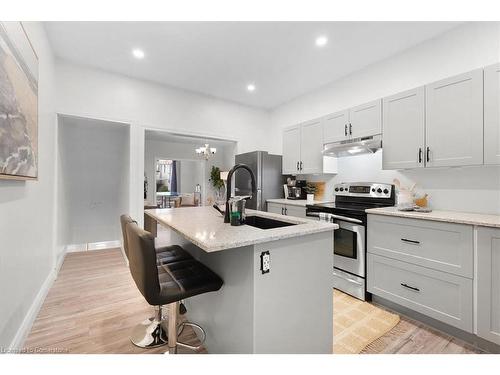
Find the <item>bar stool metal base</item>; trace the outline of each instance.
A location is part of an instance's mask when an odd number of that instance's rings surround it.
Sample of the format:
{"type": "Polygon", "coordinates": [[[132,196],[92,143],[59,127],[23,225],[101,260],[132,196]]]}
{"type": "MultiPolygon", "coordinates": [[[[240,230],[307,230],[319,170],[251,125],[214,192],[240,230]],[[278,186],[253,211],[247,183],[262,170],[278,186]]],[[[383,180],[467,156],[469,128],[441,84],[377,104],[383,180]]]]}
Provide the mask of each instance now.
{"type": "Polygon", "coordinates": [[[156,319],[152,321],[147,319],[135,327],[132,332],[130,339],[132,343],[136,346],[147,349],[162,346],[167,344],[167,339],[168,335],[167,331],[161,321],[156,320],[156,319]]]}
{"type": "Polygon", "coordinates": [[[135,327],[132,332],[130,339],[133,344],[139,347],[147,349],[165,345],[167,344],[168,335],[165,323],[162,319],[162,308],[160,305],[156,316],[153,320],[149,319],[146,319],[141,323],[135,327]]]}

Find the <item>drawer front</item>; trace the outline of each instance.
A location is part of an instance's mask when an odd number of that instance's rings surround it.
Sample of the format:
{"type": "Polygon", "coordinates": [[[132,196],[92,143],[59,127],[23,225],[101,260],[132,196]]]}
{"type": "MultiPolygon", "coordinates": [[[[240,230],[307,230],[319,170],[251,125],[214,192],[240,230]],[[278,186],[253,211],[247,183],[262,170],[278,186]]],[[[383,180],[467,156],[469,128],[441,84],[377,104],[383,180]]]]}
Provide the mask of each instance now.
{"type": "Polygon", "coordinates": [[[371,293],[461,329],[471,333],[473,329],[473,299],[472,295],[473,287],[471,279],[446,273],[372,254],[368,254],[367,283],[367,290],[371,293]]]}
{"type": "Polygon", "coordinates": [[[368,215],[367,252],[387,257],[469,278],[473,278],[473,227],[469,225],[445,223],[431,221],[401,218],[396,218],[378,215],[368,215]]]}

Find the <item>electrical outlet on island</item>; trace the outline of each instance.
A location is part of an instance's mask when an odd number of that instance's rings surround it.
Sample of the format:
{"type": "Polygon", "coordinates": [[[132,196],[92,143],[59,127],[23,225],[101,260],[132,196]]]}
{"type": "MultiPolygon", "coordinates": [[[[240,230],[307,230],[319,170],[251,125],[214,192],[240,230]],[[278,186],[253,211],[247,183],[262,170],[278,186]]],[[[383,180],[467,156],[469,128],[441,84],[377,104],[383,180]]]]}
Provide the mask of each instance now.
{"type": "Polygon", "coordinates": [[[262,274],[265,274],[270,272],[270,255],[269,251],[264,251],[266,252],[261,252],[260,259],[261,257],[261,270],[262,274]]]}

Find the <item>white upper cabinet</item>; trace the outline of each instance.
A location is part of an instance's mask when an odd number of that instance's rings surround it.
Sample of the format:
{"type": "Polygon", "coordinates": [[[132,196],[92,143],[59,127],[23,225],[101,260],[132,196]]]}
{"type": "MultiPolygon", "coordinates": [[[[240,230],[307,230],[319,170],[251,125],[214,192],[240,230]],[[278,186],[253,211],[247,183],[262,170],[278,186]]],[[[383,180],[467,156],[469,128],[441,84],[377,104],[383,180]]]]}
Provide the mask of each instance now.
{"type": "Polygon", "coordinates": [[[350,122],[348,128],[348,133],[352,138],[356,138],[381,134],[382,130],[382,101],[380,99],[355,107],[349,110],[349,116],[350,122]]]}
{"type": "Polygon", "coordinates": [[[383,169],[397,169],[418,168],[424,166],[424,157],[425,109],[425,90],[423,86],[415,89],[403,92],[383,99],[383,169]]]}
{"type": "Polygon", "coordinates": [[[301,134],[299,125],[288,128],[283,131],[283,159],[282,164],[283,168],[283,174],[295,174],[299,173],[300,159],[301,134]]]}
{"type": "Polygon", "coordinates": [[[323,118],[313,120],[285,129],[283,133],[283,166],[282,173],[296,175],[302,174],[337,173],[337,166],[336,159],[322,154],[324,140],[323,139],[323,118]]]}
{"type": "Polygon", "coordinates": [[[345,110],[328,115],[323,118],[324,143],[328,143],[341,141],[347,139],[349,136],[348,130],[349,122],[349,111],[345,110]]]}
{"type": "Polygon", "coordinates": [[[500,63],[484,68],[484,164],[500,164],[500,63]]]}
{"type": "Polygon", "coordinates": [[[478,165],[483,163],[483,70],[480,69],[436,82],[426,86],[426,148],[425,152],[426,166],[431,167],[478,165]]]}
{"type": "Polygon", "coordinates": [[[301,156],[299,166],[300,174],[310,174],[323,172],[323,157],[322,153],[323,145],[323,125],[319,118],[302,124],[301,129],[301,144],[300,148],[301,152],[301,156]]]}

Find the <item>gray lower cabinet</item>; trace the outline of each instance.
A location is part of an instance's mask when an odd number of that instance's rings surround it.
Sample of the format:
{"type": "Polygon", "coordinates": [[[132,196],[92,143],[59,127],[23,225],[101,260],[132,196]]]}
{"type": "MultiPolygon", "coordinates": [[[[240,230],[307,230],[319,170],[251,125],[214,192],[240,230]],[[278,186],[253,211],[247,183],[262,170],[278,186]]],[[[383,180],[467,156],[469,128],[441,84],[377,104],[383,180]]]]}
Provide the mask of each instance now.
{"type": "Polygon", "coordinates": [[[284,204],[268,202],[267,205],[267,211],[270,212],[283,215],[291,216],[295,217],[306,218],[306,208],[302,206],[299,206],[284,204]]]}
{"type": "Polygon", "coordinates": [[[474,242],[473,227],[468,225],[377,215],[368,215],[367,250],[367,289],[371,293],[468,332],[473,332],[473,292],[474,262],[474,242]]]}
{"type": "Polygon", "coordinates": [[[473,227],[469,225],[458,224],[375,215],[368,215],[368,252],[379,255],[450,273],[469,278],[473,278],[473,227]]]}
{"type": "Polygon", "coordinates": [[[369,253],[367,259],[367,273],[368,277],[367,288],[369,292],[433,318],[468,332],[473,332],[473,283],[470,279],[431,269],[369,253]]]}
{"type": "Polygon", "coordinates": [[[477,231],[477,335],[487,340],[500,345],[500,229],[488,228],[479,227],[477,231]]]}
{"type": "Polygon", "coordinates": [[[295,217],[306,218],[306,208],[301,206],[286,205],[286,215],[295,217]]]}
{"type": "Polygon", "coordinates": [[[284,205],[281,204],[268,202],[267,205],[267,211],[272,213],[279,214],[284,214],[284,205]]]}

